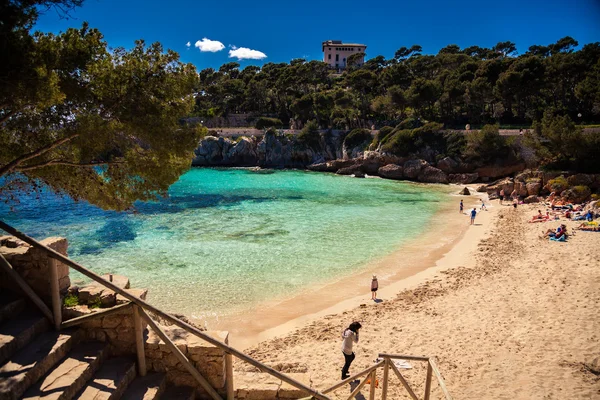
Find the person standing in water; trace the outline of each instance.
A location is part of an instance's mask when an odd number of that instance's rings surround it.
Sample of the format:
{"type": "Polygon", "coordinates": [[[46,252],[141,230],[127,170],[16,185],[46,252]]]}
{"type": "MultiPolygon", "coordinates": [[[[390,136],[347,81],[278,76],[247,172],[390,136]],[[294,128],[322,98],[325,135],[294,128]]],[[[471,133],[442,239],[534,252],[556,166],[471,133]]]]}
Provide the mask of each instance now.
{"type": "Polygon", "coordinates": [[[476,207],[474,207],[470,214],[471,216],[471,221],[470,225],[473,225],[475,220],[475,218],[477,214],[476,207]]]}
{"type": "Polygon", "coordinates": [[[350,324],[348,328],[343,331],[342,336],[342,352],[345,359],[345,363],[342,369],[341,379],[343,380],[349,377],[349,369],[351,364],[355,358],[355,355],[353,351],[353,344],[358,343],[359,337],[359,331],[362,326],[360,323],[355,321],[350,324]]]}
{"type": "Polygon", "coordinates": [[[373,275],[371,284],[372,300],[376,300],[377,299],[378,281],[376,276],[374,275],[373,275]]]}

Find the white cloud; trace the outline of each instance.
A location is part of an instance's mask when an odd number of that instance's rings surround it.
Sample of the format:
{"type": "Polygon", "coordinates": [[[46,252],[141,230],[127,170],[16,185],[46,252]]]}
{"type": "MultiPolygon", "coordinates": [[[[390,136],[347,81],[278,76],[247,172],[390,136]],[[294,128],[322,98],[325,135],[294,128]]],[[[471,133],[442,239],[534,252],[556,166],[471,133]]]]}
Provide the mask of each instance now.
{"type": "Polygon", "coordinates": [[[266,54],[260,51],[242,47],[238,48],[235,46],[231,46],[231,50],[229,50],[229,58],[237,58],[238,60],[249,59],[260,60],[268,57],[266,54]]]}
{"type": "Polygon", "coordinates": [[[186,44],[186,48],[187,46],[188,48],[191,46],[191,42],[188,41],[186,44]]]}
{"type": "Polygon", "coordinates": [[[203,38],[200,42],[200,40],[195,43],[195,47],[196,47],[202,52],[217,52],[222,50],[226,47],[221,42],[208,39],[209,38],[203,38]]]}

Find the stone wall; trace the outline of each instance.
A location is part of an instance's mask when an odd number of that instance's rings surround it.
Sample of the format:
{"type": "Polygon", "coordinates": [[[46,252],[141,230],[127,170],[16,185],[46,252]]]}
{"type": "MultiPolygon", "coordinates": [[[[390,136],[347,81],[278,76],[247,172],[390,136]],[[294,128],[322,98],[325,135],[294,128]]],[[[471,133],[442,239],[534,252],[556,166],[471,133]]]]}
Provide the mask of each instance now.
{"type": "MultiPolygon", "coordinates": [[[[50,259],[46,252],[35,248],[24,242],[12,236],[0,236],[0,252],[12,266],[15,271],[26,281],[39,296],[45,300],[51,299],[49,263],[50,259]]],[[[41,243],[62,254],[67,256],[68,239],[57,237],[50,237],[41,241],[41,243]]],[[[58,262],[57,264],[60,292],[65,295],[70,285],[69,268],[67,265],[58,262]]],[[[0,286],[12,289],[16,288],[13,282],[10,278],[4,276],[0,276],[0,286]]]]}
{"type": "MultiPolygon", "coordinates": [[[[209,382],[216,391],[225,396],[226,391],[225,382],[226,373],[225,366],[225,352],[219,348],[212,345],[178,327],[170,326],[162,328],[165,333],[186,356],[196,368],[209,382]]],[[[211,399],[196,380],[178,360],[163,341],[150,329],[145,345],[147,365],[153,371],[166,373],[168,381],[178,386],[182,385],[195,387],[200,399],[211,399]]],[[[222,331],[207,331],[206,334],[224,343],[228,343],[228,332],[222,331]]]]}

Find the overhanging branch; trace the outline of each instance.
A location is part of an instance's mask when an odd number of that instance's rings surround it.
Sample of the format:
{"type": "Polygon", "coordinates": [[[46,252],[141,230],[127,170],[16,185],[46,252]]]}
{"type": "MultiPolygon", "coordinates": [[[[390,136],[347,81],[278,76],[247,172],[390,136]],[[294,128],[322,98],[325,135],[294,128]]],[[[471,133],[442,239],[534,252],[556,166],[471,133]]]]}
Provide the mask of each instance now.
{"type": "Polygon", "coordinates": [[[91,167],[111,165],[121,164],[125,163],[123,161],[103,162],[79,163],[61,160],[50,160],[43,163],[14,168],[14,171],[23,172],[29,171],[46,167],[51,166],[59,165],[63,166],[78,167],[91,167]]]}
{"type": "Polygon", "coordinates": [[[32,152],[23,155],[17,158],[5,165],[0,168],[0,176],[7,174],[15,170],[18,166],[27,161],[40,156],[74,139],[80,135],[78,134],[74,134],[55,141],[32,152]]]}

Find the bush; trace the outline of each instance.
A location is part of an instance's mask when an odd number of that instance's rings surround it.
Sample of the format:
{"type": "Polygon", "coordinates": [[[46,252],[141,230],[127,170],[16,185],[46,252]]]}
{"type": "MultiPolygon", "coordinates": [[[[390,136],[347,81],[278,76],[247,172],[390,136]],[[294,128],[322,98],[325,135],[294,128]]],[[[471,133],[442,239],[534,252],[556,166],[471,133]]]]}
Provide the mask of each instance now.
{"type": "Polygon", "coordinates": [[[69,307],[71,307],[79,305],[79,300],[77,295],[72,293],[73,294],[68,294],[64,299],[64,306],[69,307]]]}
{"type": "Polygon", "coordinates": [[[412,153],[417,151],[413,137],[413,131],[406,129],[402,130],[396,130],[385,139],[381,147],[383,151],[391,153],[398,156],[407,156],[412,153]]]}
{"type": "Polygon", "coordinates": [[[296,139],[297,143],[304,145],[313,149],[318,150],[321,146],[321,139],[320,135],[316,121],[309,121],[297,136],[296,139]]]}
{"type": "Polygon", "coordinates": [[[264,129],[272,127],[276,127],[279,128],[283,127],[283,124],[281,120],[277,118],[259,117],[261,118],[258,118],[255,124],[256,129],[264,129]]]}
{"type": "Polygon", "coordinates": [[[389,126],[384,126],[377,132],[374,139],[373,140],[372,144],[375,149],[379,144],[382,144],[389,135],[393,132],[394,128],[393,128],[389,126]]]}
{"type": "Polygon", "coordinates": [[[369,131],[365,129],[360,129],[358,128],[351,131],[344,139],[343,145],[348,149],[353,149],[357,147],[362,147],[362,149],[366,148],[370,144],[373,139],[369,131]]]}
{"type": "Polygon", "coordinates": [[[553,179],[549,180],[548,185],[551,191],[558,193],[560,193],[568,188],[568,184],[567,180],[564,176],[560,176],[553,179]]]}
{"type": "Polygon", "coordinates": [[[465,155],[468,160],[480,162],[484,164],[494,163],[498,159],[516,158],[516,154],[514,150],[511,146],[507,138],[500,136],[498,125],[485,125],[480,131],[470,132],[466,135],[466,144],[465,155]]]}

